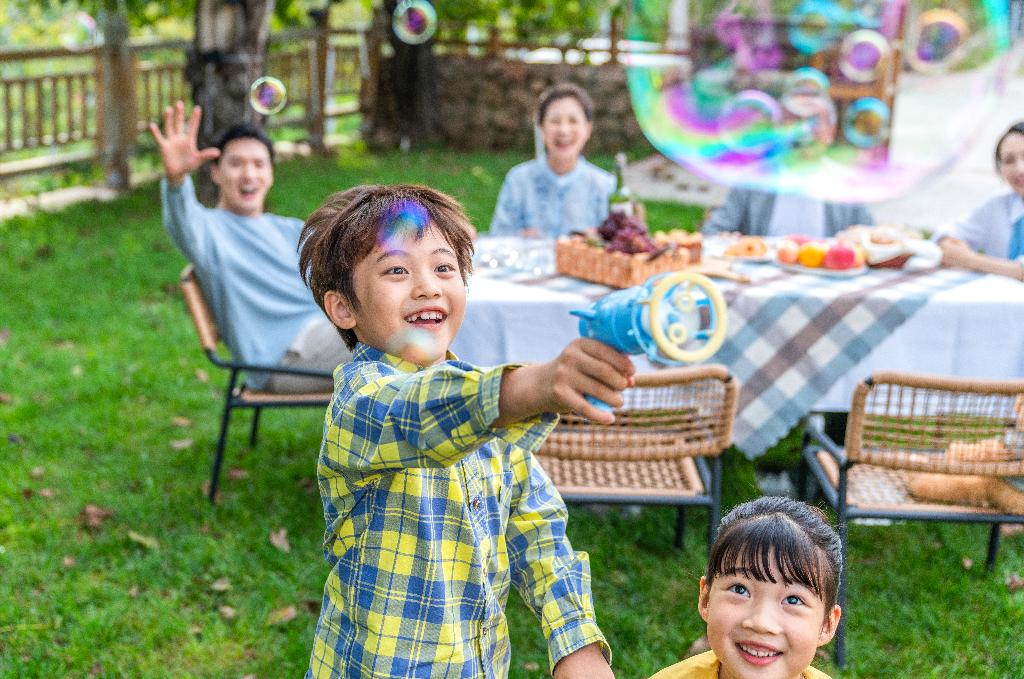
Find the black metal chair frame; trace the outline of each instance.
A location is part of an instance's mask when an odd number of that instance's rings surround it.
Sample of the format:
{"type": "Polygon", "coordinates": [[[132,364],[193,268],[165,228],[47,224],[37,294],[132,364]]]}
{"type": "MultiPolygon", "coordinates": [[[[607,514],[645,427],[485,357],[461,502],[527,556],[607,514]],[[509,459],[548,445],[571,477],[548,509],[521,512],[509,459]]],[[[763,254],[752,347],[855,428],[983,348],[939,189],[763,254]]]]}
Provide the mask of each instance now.
{"type": "Polygon", "coordinates": [[[849,569],[848,548],[848,533],[850,521],[857,519],[881,519],[911,521],[926,521],[956,523],[976,523],[991,524],[989,535],[986,566],[989,571],[994,568],[999,545],[1001,523],[1023,523],[1024,518],[1019,515],[987,513],[965,513],[952,510],[948,512],[934,511],[884,511],[859,508],[848,503],[847,493],[849,469],[854,465],[847,457],[843,448],[830,438],[812,415],[803,420],[804,434],[801,465],[799,470],[798,489],[802,499],[807,499],[807,485],[809,472],[813,476],[815,494],[820,493],[837,514],[837,531],[841,539],[843,560],[838,602],[844,610],[837,629],[834,655],[836,664],[843,669],[847,666],[846,630],[847,621],[846,602],[849,569]],[[834,486],[816,457],[819,451],[824,451],[834,459],[838,466],[838,483],[834,486]]]}
{"type": "Polygon", "coordinates": [[[217,350],[216,328],[192,265],[187,265],[181,274],[181,285],[206,357],[216,366],[229,371],[219,433],[212,466],[208,495],[209,502],[215,503],[223,461],[232,410],[251,408],[253,412],[249,438],[250,446],[256,446],[261,413],[264,408],[324,407],[330,403],[331,394],[326,392],[321,394],[278,394],[253,390],[247,387],[244,381],[240,382],[240,373],[260,372],[331,379],[332,373],[318,370],[249,364],[222,357],[217,350]],[[193,308],[196,303],[202,308],[193,308]]]}

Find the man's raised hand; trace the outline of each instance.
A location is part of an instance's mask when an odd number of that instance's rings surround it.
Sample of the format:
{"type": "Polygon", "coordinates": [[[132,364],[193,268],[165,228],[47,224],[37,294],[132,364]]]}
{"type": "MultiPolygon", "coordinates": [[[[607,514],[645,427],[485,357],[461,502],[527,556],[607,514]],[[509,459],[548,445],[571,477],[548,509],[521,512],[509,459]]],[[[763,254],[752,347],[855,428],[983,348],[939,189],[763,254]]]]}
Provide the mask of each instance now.
{"type": "Polygon", "coordinates": [[[216,159],[220,154],[219,149],[213,147],[199,150],[197,145],[199,126],[202,116],[201,106],[194,106],[190,117],[186,124],[183,101],[179,100],[172,106],[167,106],[164,111],[164,128],[162,134],[155,122],[149,122],[149,128],[160,150],[167,178],[172,185],[180,185],[186,175],[197,169],[206,161],[216,159]]]}

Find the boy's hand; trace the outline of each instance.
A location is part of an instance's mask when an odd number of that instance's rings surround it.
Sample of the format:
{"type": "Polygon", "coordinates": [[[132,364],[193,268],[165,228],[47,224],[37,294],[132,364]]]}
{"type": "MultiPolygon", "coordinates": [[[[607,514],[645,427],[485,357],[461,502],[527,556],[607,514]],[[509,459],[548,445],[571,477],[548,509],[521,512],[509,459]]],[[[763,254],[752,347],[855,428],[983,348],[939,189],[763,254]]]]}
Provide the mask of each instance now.
{"type": "Polygon", "coordinates": [[[592,339],[581,338],[571,342],[553,362],[532,365],[506,372],[502,382],[499,409],[501,414],[494,424],[500,426],[544,412],[562,412],[573,411],[597,423],[610,424],[614,422],[614,415],[587,402],[586,396],[592,396],[613,407],[619,407],[623,404],[622,391],[631,385],[635,369],[628,356],[620,353],[603,343],[592,339]]]}
{"type": "Polygon", "coordinates": [[[562,658],[554,668],[553,679],[614,679],[614,674],[603,655],[598,644],[594,643],[584,647],[562,658]]]}
{"type": "Polygon", "coordinates": [[[162,134],[156,123],[150,122],[149,128],[160,150],[167,178],[172,185],[179,186],[186,175],[197,169],[205,162],[219,157],[220,151],[216,148],[197,149],[199,125],[202,115],[201,106],[194,106],[191,116],[186,126],[184,115],[184,103],[180,100],[173,106],[166,107],[164,111],[164,129],[162,134]]]}

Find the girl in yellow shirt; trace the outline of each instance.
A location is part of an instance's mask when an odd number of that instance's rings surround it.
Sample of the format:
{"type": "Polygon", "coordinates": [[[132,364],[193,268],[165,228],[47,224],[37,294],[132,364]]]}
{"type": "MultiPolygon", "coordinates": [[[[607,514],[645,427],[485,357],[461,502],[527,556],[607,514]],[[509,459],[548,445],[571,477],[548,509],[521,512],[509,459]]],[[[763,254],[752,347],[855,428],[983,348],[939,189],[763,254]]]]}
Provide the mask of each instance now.
{"type": "Polygon", "coordinates": [[[841,540],[819,509],[785,497],[763,497],[736,507],[722,519],[717,538],[712,546],[705,575],[701,577],[698,611],[707,624],[707,636],[712,650],[659,671],[652,679],[828,679],[827,675],[809,666],[818,647],[831,641],[842,613],[837,603],[842,557],[841,540]]]}

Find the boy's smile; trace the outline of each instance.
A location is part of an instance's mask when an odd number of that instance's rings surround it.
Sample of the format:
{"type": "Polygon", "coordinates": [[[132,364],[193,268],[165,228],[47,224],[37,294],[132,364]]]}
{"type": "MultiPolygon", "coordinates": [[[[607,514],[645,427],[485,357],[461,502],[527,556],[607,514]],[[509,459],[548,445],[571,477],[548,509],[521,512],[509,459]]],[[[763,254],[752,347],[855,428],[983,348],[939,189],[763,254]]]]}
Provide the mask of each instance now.
{"type": "Polygon", "coordinates": [[[774,566],[771,572],[777,583],[764,582],[740,573],[718,575],[708,587],[703,577],[698,611],[706,622],[709,643],[722,664],[719,676],[723,679],[796,679],[811,664],[817,648],[831,639],[839,619],[839,607],[826,613],[824,603],[812,590],[800,584],[785,584],[774,566]]]}
{"type": "Polygon", "coordinates": [[[337,327],[354,330],[359,341],[392,354],[402,355],[406,344],[415,343],[414,362],[420,365],[432,365],[443,361],[464,317],[466,298],[465,286],[455,253],[440,231],[431,225],[424,231],[418,240],[412,235],[378,245],[354,267],[352,279],[359,308],[353,308],[338,295],[325,295],[325,307],[337,327]]]}

